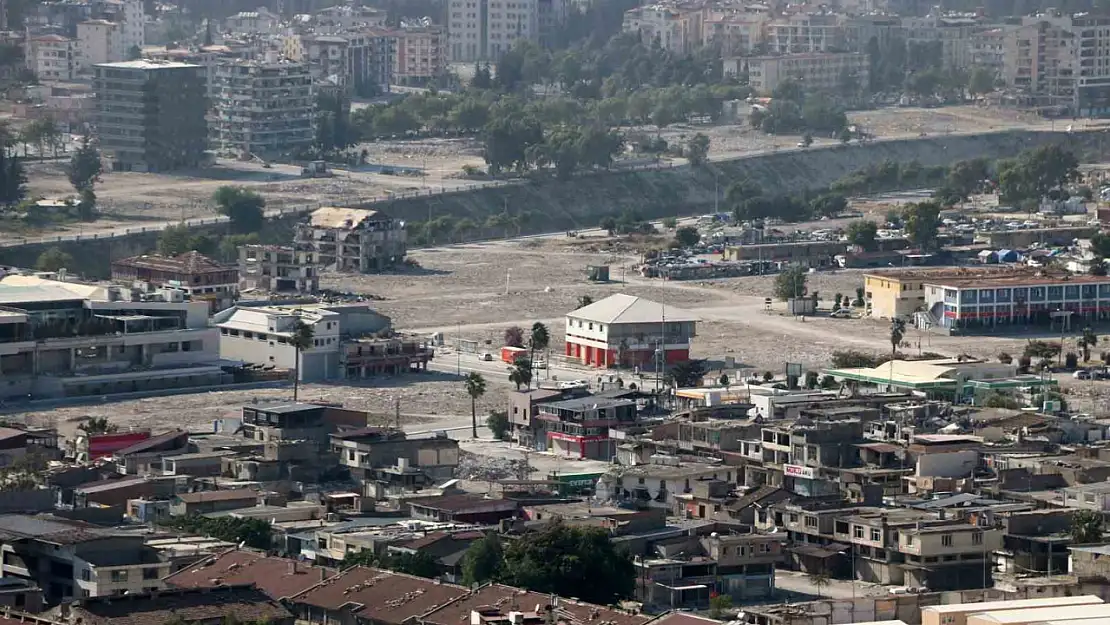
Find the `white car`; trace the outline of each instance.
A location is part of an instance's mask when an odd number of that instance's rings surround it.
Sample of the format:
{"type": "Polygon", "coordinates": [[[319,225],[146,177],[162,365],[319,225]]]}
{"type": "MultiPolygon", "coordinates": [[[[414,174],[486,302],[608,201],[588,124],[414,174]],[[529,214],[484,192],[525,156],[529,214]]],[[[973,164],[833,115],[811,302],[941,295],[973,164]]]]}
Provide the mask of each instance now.
{"type": "Polygon", "coordinates": [[[566,381],[560,382],[558,387],[560,390],[581,389],[589,389],[589,382],[585,380],[573,380],[571,381],[566,381]]]}
{"type": "Polygon", "coordinates": [[[830,317],[834,318],[843,319],[849,319],[853,317],[853,310],[846,308],[842,308],[830,313],[830,317]]]}

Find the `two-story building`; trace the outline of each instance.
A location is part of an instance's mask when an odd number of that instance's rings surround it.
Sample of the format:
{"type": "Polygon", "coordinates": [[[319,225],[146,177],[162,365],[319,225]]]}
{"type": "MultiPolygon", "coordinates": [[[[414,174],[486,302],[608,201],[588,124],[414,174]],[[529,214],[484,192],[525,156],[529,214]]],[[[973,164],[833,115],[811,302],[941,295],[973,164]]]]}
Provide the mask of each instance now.
{"type": "Polygon", "coordinates": [[[579,398],[536,405],[533,423],[533,438],[536,450],[551,451],[566,456],[610,461],[616,453],[616,442],[611,436],[609,429],[634,424],[637,419],[637,404],[633,400],[598,396],[588,396],[579,398]]]}
{"type": "Polygon", "coordinates": [[[696,334],[697,317],[685,311],[638,297],[622,294],[615,294],[566,314],[565,354],[568,359],[584,364],[603,368],[622,367],[659,368],[665,365],[688,360],[691,340],[696,334]]]}

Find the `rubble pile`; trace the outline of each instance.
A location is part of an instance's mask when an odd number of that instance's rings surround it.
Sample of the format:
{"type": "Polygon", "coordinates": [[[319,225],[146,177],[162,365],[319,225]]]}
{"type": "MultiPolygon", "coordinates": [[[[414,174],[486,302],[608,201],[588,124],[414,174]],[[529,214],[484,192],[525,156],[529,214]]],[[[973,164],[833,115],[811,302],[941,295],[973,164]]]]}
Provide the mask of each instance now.
{"type": "Polygon", "coordinates": [[[507,479],[526,479],[527,465],[526,460],[476,454],[460,450],[459,464],[455,472],[455,477],[466,480],[481,481],[493,481],[507,479]]]}

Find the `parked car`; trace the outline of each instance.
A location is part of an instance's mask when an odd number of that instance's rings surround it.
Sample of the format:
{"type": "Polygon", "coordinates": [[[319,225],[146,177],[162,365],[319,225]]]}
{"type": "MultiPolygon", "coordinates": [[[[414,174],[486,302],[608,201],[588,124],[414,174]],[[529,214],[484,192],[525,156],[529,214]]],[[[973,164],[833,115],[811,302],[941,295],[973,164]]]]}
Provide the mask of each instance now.
{"type": "Polygon", "coordinates": [[[488,362],[490,362],[494,360],[493,354],[489,352],[486,352],[482,354],[481,353],[480,360],[488,362]]]}
{"type": "Polygon", "coordinates": [[[1088,380],[1092,379],[1092,375],[1091,371],[1085,369],[1081,369],[1073,372],[1073,378],[1081,380],[1088,380]]]}
{"type": "Polygon", "coordinates": [[[847,308],[841,308],[829,314],[833,318],[844,319],[848,319],[853,318],[854,315],[852,310],[847,308]]]}

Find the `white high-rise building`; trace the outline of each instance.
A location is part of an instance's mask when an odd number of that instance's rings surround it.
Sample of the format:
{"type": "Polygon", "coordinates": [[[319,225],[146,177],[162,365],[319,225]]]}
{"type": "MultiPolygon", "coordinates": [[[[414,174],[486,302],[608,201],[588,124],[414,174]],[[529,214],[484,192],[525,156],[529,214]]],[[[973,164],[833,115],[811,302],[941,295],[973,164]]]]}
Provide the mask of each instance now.
{"type": "Polygon", "coordinates": [[[122,8],[121,34],[121,46],[126,59],[134,48],[142,49],[145,44],[145,16],[143,6],[143,0],[120,0],[122,8]]]}
{"type": "Polygon", "coordinates": [[[125,50],[123,46],[122,29],[121,24],[105,20],[88,20],[77,25],[77,72],[91,71],[92,66],[97,64],[121,61],[125,58],[125,50]]]}
{"type": "Polygon", "coordinates": [[[545,45],[553,29],[563,22],[566,16],[566,0],[448,0],[448,52],[452,62],[470,62],[482,60],[495,61],[519,40],[529,40],[545,45]]]}

